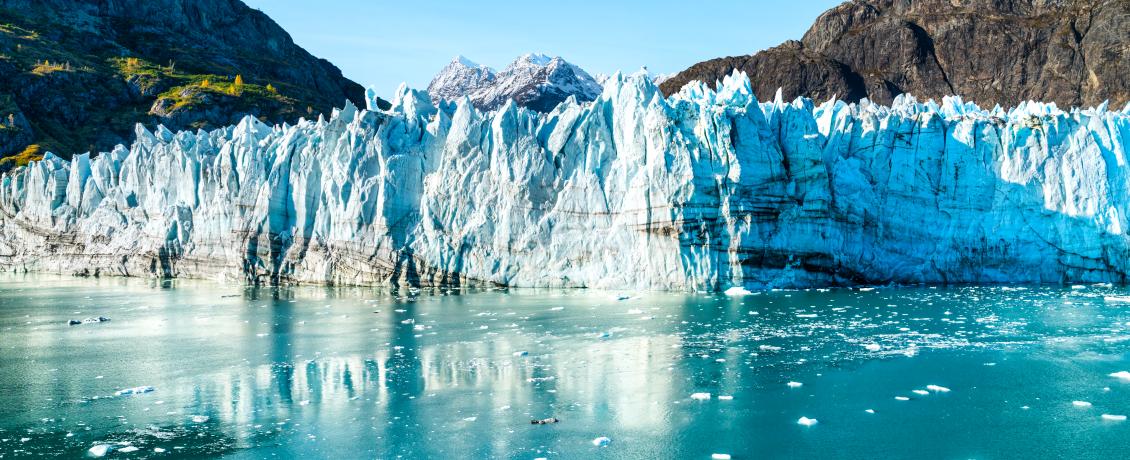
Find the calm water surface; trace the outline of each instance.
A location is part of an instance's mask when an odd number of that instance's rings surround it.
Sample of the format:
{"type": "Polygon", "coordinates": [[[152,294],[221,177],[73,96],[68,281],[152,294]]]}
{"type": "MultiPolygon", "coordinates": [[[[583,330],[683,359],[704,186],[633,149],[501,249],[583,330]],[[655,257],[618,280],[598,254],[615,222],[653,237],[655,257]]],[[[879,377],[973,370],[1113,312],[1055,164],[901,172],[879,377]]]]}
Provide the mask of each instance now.
{"type": "Polygon", "coordinates": [[[79,457],[107,449],[106,458],[174,457],[287,458],[709,458],[714,453],[750,458],[1130,458],[1130,421],[1103,420],[1102,414],[1130,415],[1130,382],[1109,374],[1130,369],[1130,303],[1121,302],[1126,289],[1101,286],[1052,287],[880,288],[872,290],[778,291],[739,297],[693,294],[569,291],[391,292],[369,289],[253,288],[197,282],[2,275],[0,279],[0,457],[79,457]],[[99,316],[111,321],[71,326],[66,321],[99,316]],[[119,390],[151,385],[151,392],[117,396],[119,390]],[[531,425],[531,419],[560,418],[557,424],[531,425]],[[819,420],[812,427],[798,424],[800,416],[819,420]],[[608,446],[593,446],[597,437],[609,437],[608,446]]]}

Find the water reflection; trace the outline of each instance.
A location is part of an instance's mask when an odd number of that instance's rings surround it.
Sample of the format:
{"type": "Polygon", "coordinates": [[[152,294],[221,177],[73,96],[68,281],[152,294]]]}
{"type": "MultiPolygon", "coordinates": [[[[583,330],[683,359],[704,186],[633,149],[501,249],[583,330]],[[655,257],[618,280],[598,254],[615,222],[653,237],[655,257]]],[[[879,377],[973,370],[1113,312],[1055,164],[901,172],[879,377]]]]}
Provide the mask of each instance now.
{"type": "Polygon", "coordinates": [[[240,457],[358,456],[411,458],[585,456],[610,452],[629,457],[701,456],[705,448],[765,454],[812,454],[821,442],[792,423],[802,414],[821,415],[825,439],[850,444],[868,436],[847,422],[836,426],[836,410],[858,415],[863,404],[890,404],[893,392],[888,367],[871,369],[874,362],[913,363],[904,375],[946,377],[935,371],[950,359],[972,359],[978,368],[994,354],[1022,350],[1042,360],[1045,374],[1076,383],[1105,375],[1100,367],[1124,363],[1127,314],[1104,303],[1102,289],[1083,292],[1050,288],[1023,292],[989,288],[765,293],[741,298],[699,295],[653,294],[622,301],[608,294],[575,291],[398,293],[368,289],[244,288],[203,283],[37,278],[32,290],[27,279],[0,280],[0,328],[5,336],[0,362],[0,429],[33,436],[4,435],[3,452],[31,449],[65,455],[107,441],[165,448],[240,457]],[[177,434],[158,447],[150,438],[177,431],[208,430],[199,443],[177,434]],[[99,314],[113,318],[109,324],[66,326],[69,317],[99,314]],[[157,391],[133,397],[113,397],[115,390],[149,384],[157,391]],[[620,450],[595,450],[587,441],[598,436],[613,437],[620,450]],[[1094,357],[1084,372],[1071,370],[1064,358],[1094,357]],[[562,423],[532,427],[529,420],[557,417],[562,423]],[[961,358],[921,354],[947,350],[962,352],[961,358]],[[802,390],[791,390],[783,384],[794,379],[807,381],[802,390]],[[698,391],[714,395],[707,403],[687,398],[698,391]]]}

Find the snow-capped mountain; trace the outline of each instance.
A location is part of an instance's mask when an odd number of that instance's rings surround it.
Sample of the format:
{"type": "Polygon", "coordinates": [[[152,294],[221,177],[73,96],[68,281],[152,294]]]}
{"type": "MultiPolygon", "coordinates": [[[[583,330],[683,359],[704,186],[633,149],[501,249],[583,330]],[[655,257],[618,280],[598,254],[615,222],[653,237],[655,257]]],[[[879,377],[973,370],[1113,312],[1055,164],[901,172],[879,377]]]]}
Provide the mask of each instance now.
{"type": "Polygon", "coordinates": [[[434,102],[456,100],[466,95],[478,109],[492,110],[502,106],[506,101],[512,99],[520,106],[543,112],[549,111],[572,95],[582,102],[594,100],[600,93],[601,85],[585,71],[559,57],[551,57],[541,54],[527,54],[518,58],[499,73],[490,68],[477,64],[461,56],[457,57],[434,77],[427,90],[434,102]]]}
{"type": "Polygon", "coordinates": [[[495,71],[488,67],[477,64],[462,56],[457,56],[433,78],[427,89],[433,100],[455,100],[465,95],[469,95],[482,88],[492,85],[495,80],[495,71]]]}
{"type": "Polygon", "coordinates": [[[758,102],[744,74],[726,76],[715,91],[697,81],[666,99],[645,73],[612,76],[593,103],[565,102],[547,115],[516,107],[486,113],[462,103],[434,106],[424,92],[401,89],[390,110],[361,110],[349,105],[329,118],[271,127],[249,116],[238,125],[204,133],[137,130],[137,142],[97,156],[79,155],[69,162],[52,155],[0,178],[0,270],[216,278],[346,284],[547,286],[676,289],[726,289],[732,286],[802,287],[860,283],[1125,282],[1130,272],[1130,169],[1126,156],[1130,135],[1130,107],[1061,110],[1053,104],[1028,102],[1010,110],[985,110],[956,98],[921,103],[902,95],[890,106],[805,100],[758,102]]]}

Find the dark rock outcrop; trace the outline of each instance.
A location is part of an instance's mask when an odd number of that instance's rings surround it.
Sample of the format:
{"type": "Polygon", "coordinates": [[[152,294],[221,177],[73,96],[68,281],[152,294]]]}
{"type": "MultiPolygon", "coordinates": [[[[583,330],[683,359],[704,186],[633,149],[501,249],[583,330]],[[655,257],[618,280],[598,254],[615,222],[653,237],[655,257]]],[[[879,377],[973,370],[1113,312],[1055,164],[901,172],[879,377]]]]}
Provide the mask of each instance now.
{"type": "Polygon", "coordinates": [[[735,69],[748,72],[757,94],[764,99],[780,88],[788,100],[800,95],[822,100],[835,95],[853,102],[865,97],[881,103],[890,103],[898,94],[909,93],[924,99],[956,94],[985,106],[1011,106],[1025,100],[1053,101],[1062,106],[1092,106],[1107,100],[1119,108],[1130,99],[1130,0],[853,0],[823,13],[799,42],[792,41],[754,55],[720,58],[696,64],[660,85],[665,94],[674,93],[689,81],[700,80],[712,85],[735,69]]]}
{"type": "Polygon", "coordinates": [[[0,99],[9,101],[0,117],[24,118],[22,137],[0,135],[0,157],[23,151],[30,144],[66,157],[79,152],[109,150],[115,144],[129,141],[135,123],[164,124],[172,129],[214,128],[251,114],[273,124],[326,113],[348,101],[364,106],[364,88],[346,78],[331,63],[313,56],[295,44],[289,35],[265,14],[235,0],[0,0],[0,99]]]}

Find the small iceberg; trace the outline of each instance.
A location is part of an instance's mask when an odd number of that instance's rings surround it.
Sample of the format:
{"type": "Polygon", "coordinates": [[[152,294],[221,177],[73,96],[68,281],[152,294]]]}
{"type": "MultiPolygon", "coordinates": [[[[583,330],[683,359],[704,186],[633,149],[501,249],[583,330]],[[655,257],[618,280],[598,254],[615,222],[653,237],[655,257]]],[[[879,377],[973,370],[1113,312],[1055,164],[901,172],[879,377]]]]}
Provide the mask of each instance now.
{"type": "Polygon", "coordinates": [[[93,324],[105,322],[109,322],[110,320],[109,318],[101,316],[97,317],[86,318],[82,320],[68,320],[68,325],[93,324]]]}
{"type": "Polygon", "coordinates": [[[752,292],[740,286],[734,286],[724,291],[724,295],[732,297],[736,297],[752,295],[752,292]]]}
{"type": "Polygon", "coordinates": [[[1076,407],[1084,408],[1093,406],[1092,405],[1092,403],[1085,401],[1081,401],[1075,400],[1077,401],[1072,401],[1072,405],[1076,407]]]}
{"type": "Polygon", "coordinates": [[[927,390],[935,392],[945,393],[951,391],[949,388],[937,385],[935,385],[931,384],[926,386],[927,390]]]}
{"type": "Polygon", "coordinates": [[[714,460],[731,460],[731,455],[729,454],[718,453],[715,453],[711,454],[711,459],[714,460]]]}
{"type": "Polygon", "coordinates": [[[913,393],[924,396],[929,395],[929,392],[925,390],[915,389],[917,390],[912,390],[913,393]]]}
{"type": "Polygon", "coordinates": [[[818,420],[813,418],[809,418],[803,416],[798,419],[797,424],[805,426],[812,426],[818,423],[818,420]]]}
{"type": "Polygon", "coordinates": [[[88,456],[98,458],[103,457],[113,450],[115,446],[108,444],[96,444],[87,451],[88,456]]]}
{"type": "Polygon", "coordinates": [[[879,344],[872,343],[864,345],[865,349],[869,351],[874,352],[880,351],[882,347],[879,344]]]}
{"type": "Polygon", "coordinates": [[[791,381],[786,384],[790,388],[798,388],[803,386],[803,383],[794,381],[791,381]]]}
{"type": "Polygon", "coordinates": [[[1130,381],[1130,372],[1126,371],[1118,371],[1120,372],[1115,372],[1107,375],[1110,377],[1116,378],[1122,380],[1130,381]]]}
{"type": "Polygon", "coordinates": [[[151,386],[139,386],[137,387],[129,388],[121,390],[115,392],[115,396],[128,396],[142,394],[151,392],[155,391],[155,388],[151,386]]]}
{"type": "Polygon", "coordinates": [[[596,438],[591,441],[593,445],[599,447],[603,447],[607,446],[611,443],[611,439],[607,437],[602,436],[596,438]]]}
{"type": "Polygon", "coordinates": [[[1110,295],[1108,296],[1104,296],[1104,301],[1107,303],[1130,303],[1130,296],[1116,295],[1110,295]]]}
{"type": "Polygon", "coordinates": [[[1123,421],[1127,420],[1127,416],[1125,415],[1102,414],[1100,419],[1107,421],[1123,421]]]}
{"type": "Polygon", "coordinates": [[[711,399],[711,393],[703,392],[697,392],[699,393],[694,393],[690,395],[690,398],[694,400],[707,400],[711,399]]]}
{"type": "Polygon", "coordinates": [[[865,412],[869,414],[875,414],[875,410],[873,409],[866,409],[865,412]]]}
{"type": "Polygon", "coordinates": [[[205,423],[209,421],[210,420],[210,416],[200,415],[194,415],[191,417],[191,421],[195,423],[205,423]]]}
{"type": "Polygon", "coordinates": [[[901,401],[909,401],[910,399],[909,397],[901,396],[896,396],[895,399],[901,401]]]}
{"type": "Polygon", "coordinates": [[[721,395],[717,397],[720,400],[727,400],[725,401],[733,400],[733,396],[729,395],[721,395]]]}

